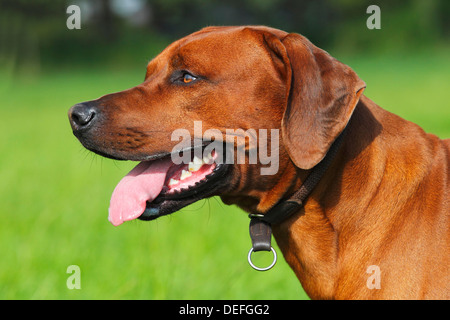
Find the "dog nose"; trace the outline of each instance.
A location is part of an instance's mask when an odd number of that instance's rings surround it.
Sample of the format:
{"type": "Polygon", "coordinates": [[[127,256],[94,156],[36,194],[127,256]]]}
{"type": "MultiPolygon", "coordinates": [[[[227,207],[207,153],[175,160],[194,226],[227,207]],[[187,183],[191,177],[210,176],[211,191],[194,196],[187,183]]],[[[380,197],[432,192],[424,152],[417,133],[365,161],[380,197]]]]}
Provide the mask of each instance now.
{"type": "Polygon", "coordinates": [[[69,111],[69,119],[74,130],[81,129],[87,127],[91,123],[92,123],[95,117],[98,113],[97,108],[93,104],[88,102],[78,104],[74,105],[69,111]]]}

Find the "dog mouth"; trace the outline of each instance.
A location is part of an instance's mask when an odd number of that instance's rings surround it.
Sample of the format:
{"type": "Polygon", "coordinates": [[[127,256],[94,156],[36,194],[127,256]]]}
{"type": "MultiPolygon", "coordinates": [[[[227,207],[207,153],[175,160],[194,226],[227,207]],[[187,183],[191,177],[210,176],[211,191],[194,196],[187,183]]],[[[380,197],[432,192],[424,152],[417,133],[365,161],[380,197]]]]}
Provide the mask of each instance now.
{"type": "Polygon", "coordinates": [[[230,166],[219,161],[218,153],[214,150],[206,154],[203,147],[200,157],[194,149],[187,150],[192,154],[188,163],[175,164],[172,160],[172,154],[161,155],[155,160],[141,162],[126,175],[118,184],[114,190],[111,199],[108,219],[116,227],[126,221],[137,219],[144,220],[152,220],[162,216],[170,214],[194,202],[217,194],[226,187],[227,181],[226,177],[230,166]]]}

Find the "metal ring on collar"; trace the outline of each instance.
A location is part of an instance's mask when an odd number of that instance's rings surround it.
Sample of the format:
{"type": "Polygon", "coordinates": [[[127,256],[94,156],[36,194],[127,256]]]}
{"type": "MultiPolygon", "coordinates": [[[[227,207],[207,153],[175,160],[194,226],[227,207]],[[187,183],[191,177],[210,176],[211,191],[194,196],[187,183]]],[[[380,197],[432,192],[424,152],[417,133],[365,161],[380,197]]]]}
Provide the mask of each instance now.
{"type": "Polygon", "coordinates": [[[251,256],[253,252],[253,248],[251,248],[248,254],[248,261],[251,267],[258,271],[266,271],[272,268],[275,264],[277,260],[277,256],[276,252],[272,246],[271,249],[271,250],[273,254],[273,261],[268,267],[262,268],[258,267],[254,265],[251,259],[251,256]]]}
{"type": "Polygon", "coordinates": [[[249,215],[248,213],[248,216],[250,219],[255,218],[262,218],[265,216],[262,214],[254,214],[250,213],[249,215]]]}

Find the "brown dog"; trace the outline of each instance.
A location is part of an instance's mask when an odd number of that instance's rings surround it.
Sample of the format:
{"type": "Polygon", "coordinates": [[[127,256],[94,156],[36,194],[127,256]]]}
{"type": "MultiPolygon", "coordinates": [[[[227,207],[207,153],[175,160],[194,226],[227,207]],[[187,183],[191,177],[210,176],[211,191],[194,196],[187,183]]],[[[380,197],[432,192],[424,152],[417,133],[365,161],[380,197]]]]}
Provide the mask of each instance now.
{"type": "Polygon", "coordinates": [[[111,200],[110,221],[116,225],[138,217],[149,220],[175,211],[197,200],[218,194],[226,204],[236,204],[248,212],[264,214],[298,190],[311,170],[325,157],[331,145],[346,127],[346,134],[330,166],[307,199],[302,208],[283,222],[273,226],[274,236],[285,257],[311,298],[338,299],[397,299],[450,298],[449,255],[450,241],[449,224],[450,202],[450,142],[424,132],[420,127],[382,109],[362,94],[366,85],[351,68],[341,63],[300,35],[264,27],[209,27],[173,43],[148,64],[145,81],[136,87],[73,106],[68,113],[74,133],[85,147],[101,155],[117,159],[142,161],[116,188],[111,200]],[[193,138],[200,138],[193,130],[194,121],[202,121],[201,135],[209,129],[216,129],[225,134],[227,129],[280,129],[277,174],[261,175],[262,164],[238,163],[234,165],[207,161],[217,159],[217,152],[211,152],[198,166],[191,157],[189,163],[175,165],[171,161],[177,141],[171,136],[175,129],[184,128],[193,138]]]}

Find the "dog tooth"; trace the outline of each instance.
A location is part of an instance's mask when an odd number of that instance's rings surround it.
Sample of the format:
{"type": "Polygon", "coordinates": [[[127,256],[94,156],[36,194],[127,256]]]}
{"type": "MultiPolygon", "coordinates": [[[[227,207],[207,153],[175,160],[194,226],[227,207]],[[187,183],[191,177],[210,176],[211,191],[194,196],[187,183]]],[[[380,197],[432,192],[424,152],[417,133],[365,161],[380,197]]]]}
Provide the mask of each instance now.
{"type": "Polygon", "coordinates": [[[182,170],[180,178],[180,181],[185,179],[191,176],[192,176],[192,172],[184,170],[182,170]]]}
{"type": "Polygon", "coordinates": [[[174,185],[178,183],[179,183],[179,181],[175,179],[171,178],[169,181],[168,187],[169,186],[174,185]]]}
{"type": "MultiPolygon", "coordinates": [[[[191,172],[195,172],[199,170],[201,168],[203,164],[202,162],[200,163],[189,162],[188,166],[188,170],[191,172]]],[[[195,158],[194,159],[195,161],[195,158]]]]}
{"type": "Polygon", "coordinates": [[[213,158],[212,154],[210,153],[206,155],[203,158],[203,162],[207,164],[212,164],[214,159],[213,158]]]}
{"type": "Polygon", "coordinates": [[[202,159],[201,159],[196,156],[194,156],[193,161],[194,164],[201,164],[203,163],[202,159]]]}

